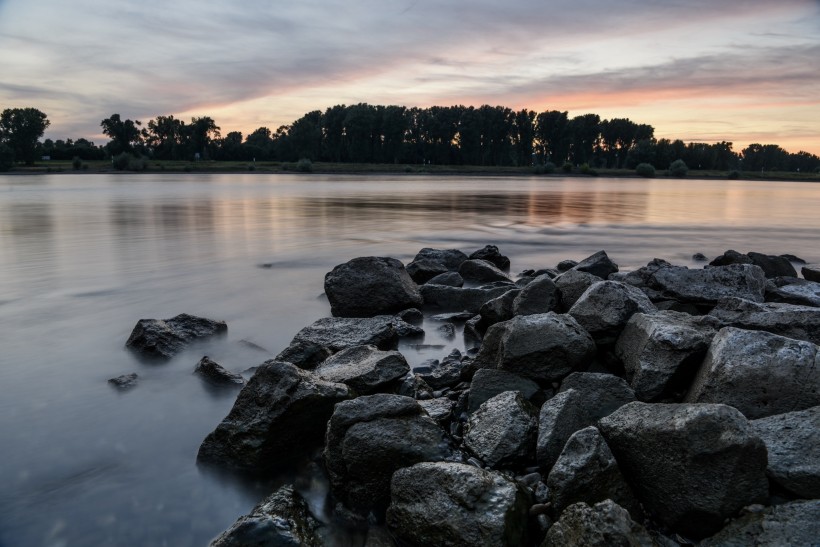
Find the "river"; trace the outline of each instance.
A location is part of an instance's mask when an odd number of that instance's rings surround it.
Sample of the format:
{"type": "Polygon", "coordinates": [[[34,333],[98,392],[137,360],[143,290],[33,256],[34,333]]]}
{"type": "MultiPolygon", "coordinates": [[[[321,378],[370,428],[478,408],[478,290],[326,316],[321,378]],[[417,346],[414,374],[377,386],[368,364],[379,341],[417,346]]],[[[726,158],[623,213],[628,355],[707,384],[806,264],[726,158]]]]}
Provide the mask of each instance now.
{"type": "MultiPolygon", "coordinates": [[[[324,274],[335,265],[360,255],[394,256],[407,264],[421,247],[459,248],[469,253],[491,242],[512,259],[512,272],[555,266],[562,258],[581,259],[603,248],[624,270],[639,267],[655,256],[690,267],[695,251],[713,257],[728,249],[795,255],[820,262],[820,185],[808,183],[731,181],[496,177],[139,174],[0,176],[0,454],[0,546],[149,545],[202,546],[260,500],[269,485],[244,484],[200,471],[194,462],[199,443],[228,412],[237,393],[209,390],[191,371],[204,353],[231,370],[242,371],[280,352],[299,329],[330,312],[322,292],[324,274]],[[163,366],[141,364],[122,346],[139,318],[168,318],[183,312],[228,321],[229,336],[184,353],[163,366]],[[140,385],[120,393],[106,383],[109,377],[137,371],[140,385]]],[[[458,341],[439,351],[402,348],[412,366],[429,357],[443,357],[458,341]]],[[[306,485],[317,508],[321,501],[322,481],[316,478],[306,485]]],[[[439,342],[432,333],[424,342],[439,342]]]]}

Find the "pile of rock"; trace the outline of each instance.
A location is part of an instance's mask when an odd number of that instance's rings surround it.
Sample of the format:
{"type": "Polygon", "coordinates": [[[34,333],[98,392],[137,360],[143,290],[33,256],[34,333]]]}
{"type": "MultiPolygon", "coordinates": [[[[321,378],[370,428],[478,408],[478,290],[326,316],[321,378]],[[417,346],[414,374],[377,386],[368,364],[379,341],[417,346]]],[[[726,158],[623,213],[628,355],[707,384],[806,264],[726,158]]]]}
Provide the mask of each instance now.
{"type": "MultiPolygon", "coordinates": [[[[603,250],[579,262],[563,261],[554,269],[527,270],[514,281],[509,274],[509,260],[492,245],[470,255],[456,250],[423,249],[407,267],[392,258],[358,257],[328,273],[325,286],[333,315],[303,329],[275,359],[262,364],[238,396],[230,415],[202,443],[197,461],[256,475],[269,475],[318,448],[328,476],[333,519],[347,526],[372,528],[370,544],[431,545],[738,545],[813,544],[820,536],[820,306],[805,295],[820,292],[820,282],[798,278],[788,258],[728,252],[703,269],[689,269],[655,259],[636,271],[623,273],[603,250]],[[396,348],[401,336],[419,336],[419,312],[406,309],[421,308],[426,316],[447,311],[463,335],[467,356],[456,350],[413,371],[396,348]]],[[[217,545],[325,545],[329,524],[314,517],[296,489],[285,485],[216,540],[217,545]]]]}

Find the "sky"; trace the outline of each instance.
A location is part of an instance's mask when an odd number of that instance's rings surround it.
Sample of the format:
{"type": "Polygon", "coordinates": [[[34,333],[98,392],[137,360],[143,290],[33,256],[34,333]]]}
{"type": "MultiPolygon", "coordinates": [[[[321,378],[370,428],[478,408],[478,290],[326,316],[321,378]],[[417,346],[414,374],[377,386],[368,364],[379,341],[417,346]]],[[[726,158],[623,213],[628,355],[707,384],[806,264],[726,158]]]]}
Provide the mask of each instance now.
{"type": "Polygon", "coordinates": [[[113,114],[144,121],[169,113],[186,121],[195,116],[211,116],[224,133],[287,125],[307,112],[341,104],[395,104],[407,106],[500,105],[516,109],[568,111],[570,116],[594,112],[604,118],[625,118],[655,126],[655,137],[702,142],[732,141],[737,152],[750,143],[778,144],[792,152],[803,150],[820,155],[820,0],[374,0],[222,1],[0,0],[0,108],[35,107],[46,113],[51,123],[45,137],[55,139],[84,137],[104,144],[99,122],[113,114]]]}

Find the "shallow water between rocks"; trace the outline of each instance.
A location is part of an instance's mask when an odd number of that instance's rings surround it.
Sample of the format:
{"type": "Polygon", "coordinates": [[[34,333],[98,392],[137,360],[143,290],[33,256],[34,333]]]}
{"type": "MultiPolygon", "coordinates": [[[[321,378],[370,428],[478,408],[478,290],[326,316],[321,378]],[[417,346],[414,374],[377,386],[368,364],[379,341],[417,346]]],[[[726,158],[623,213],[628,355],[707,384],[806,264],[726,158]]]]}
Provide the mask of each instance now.
{"type": "MultiPolygon", "coordinates": [[[[701,252],[712,258],[729,248],[773,254],[792,253],[812,262],[820,261],[820,185],[808,183],[682,180],[426,176],[212,175],[155,174],[0,176],[0,520],[0,546],[25,545],[204,545],[270,492],[274,484],[246,482],[200,470],[194,461],[200,442],[230,410],[237,391],[211,389],[191,373],[198,360],[206,354],[230,370],[243,371],[279,353],[298,330],[330,312],[322,293],[324,273],[356,256],[391,256],[408,263],[421,247],[458,248],[468,253],[492,243],[513,260],[511,272],[555,266],[561,259],[581,259],[602,248],[625,270],[636,268],[656,257],[693,268],[692,253],[701,252]],[[142,364],[122,347],[139,318],[168,318],[183,312],[228,321],[228,336],[193,348],[163,365],[142,364]],[[137,387],[121,392],[108,385],[106,379],[133,372],[140,376],[137,387]]],[[[436,336],[435,323],[427,319],[424,348],[409,342],[399,346],[412,366],[465,347],[460,336],[453,343],[436,336]]],[[[320,474],[302,474],[297,483],[320,513],[326,488],[320,474]]]]}

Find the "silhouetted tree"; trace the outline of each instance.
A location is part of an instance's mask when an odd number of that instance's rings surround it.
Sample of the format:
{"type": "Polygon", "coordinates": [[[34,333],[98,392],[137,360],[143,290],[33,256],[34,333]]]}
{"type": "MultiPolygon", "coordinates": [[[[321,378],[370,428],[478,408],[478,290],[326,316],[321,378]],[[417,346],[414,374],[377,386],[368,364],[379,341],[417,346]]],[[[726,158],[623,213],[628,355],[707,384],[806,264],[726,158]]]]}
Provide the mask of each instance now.
{"type": "MultiPolygon", "coordinates": [[[[38,139],[43,136],[45,130],[50,124],[46,114],[34,108],[12,108],[3,110],[0,116],[0,141],[13,153],[15,161],[22,161],[29,165],[33,165],[37,157],[38,139]]],[[[9,152],[5,152],[6,158],[9,152]]]]}
{"type": "Polygon", "coordinates": [[[116,113],[100,122],[103,134],[107,135],[111,140],[106,144],[106,148],[109,154],[113,156],[118,155],[124,152],[131,152],[139,149],[143,142],[144,133],[139,127],[143,124],[138,120],[122,120],[120,114],[116,113]]]}

